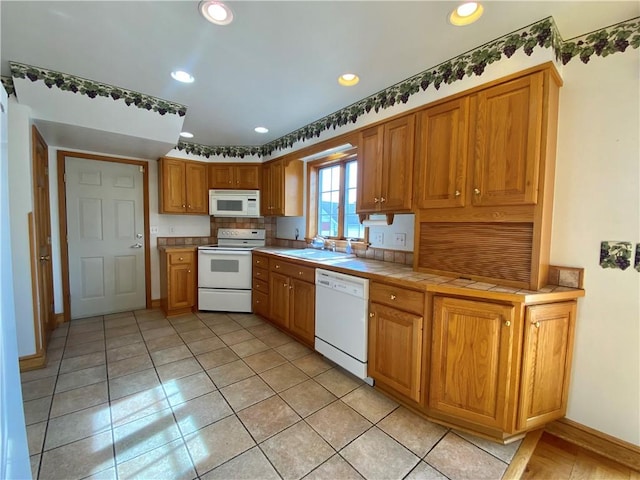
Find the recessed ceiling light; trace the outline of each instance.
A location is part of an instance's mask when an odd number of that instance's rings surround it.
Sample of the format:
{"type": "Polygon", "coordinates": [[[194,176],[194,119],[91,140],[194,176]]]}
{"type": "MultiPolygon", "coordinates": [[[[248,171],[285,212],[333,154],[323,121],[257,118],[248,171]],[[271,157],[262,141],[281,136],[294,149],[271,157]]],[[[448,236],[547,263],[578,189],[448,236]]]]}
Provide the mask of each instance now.
{"type": "Polygon", "coordinates": [[[343,86],[352,86],[356,85],[359,81],[359,77],[356,75],[352,73],[345,73],[338,78],[338,83],[343,86]]]}
{"type": "Polygon", "coordinates": [[[258,133],[263,133],[261,134],[268,133],[269,129],[265,127],[259,126],[257,127],[255,127],[254,131],[258,133]]]}
{"type": "Polygon", "coordinates": [[[171,77],[176,80],[183,83],[190,83],[194,82],[194,77],[190,74],[187,72],[179,70],[178,70],[171,72],[171,77]]]}
{"type": "Polygon", "coordinates": [[[205,0],[200,3],[199,8],[200,12],[208,21],[217,25],[227,25],[231,23],[233,19],[233,13],[229,7],[220,1],[210,0],[205,0]]]}
{"type": "Polygon", "coordinates": [[[483,6],[478,2],[467,2],[458,6],[449,16],[449,22],[455,26],[465,26],[475,22],[483,15],[483,6]]]}
{"type": "Polygon", "coordinates": [[[195,135],[191,133],[186,131],[180,132],[180,137],[187,138],[193,138],[194,136],[195,135]]]}

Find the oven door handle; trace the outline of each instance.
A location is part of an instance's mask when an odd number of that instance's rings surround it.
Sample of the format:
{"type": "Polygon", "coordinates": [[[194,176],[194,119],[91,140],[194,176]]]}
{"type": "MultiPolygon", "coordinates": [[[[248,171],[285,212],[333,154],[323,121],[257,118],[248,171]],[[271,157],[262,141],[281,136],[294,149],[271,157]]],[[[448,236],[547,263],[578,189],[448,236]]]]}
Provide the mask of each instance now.
{"type": "Polygon", "coordinates": [[[199,254],[208,255],[251,255],[252,253],[251,251],[235,250],[215,250],[203,249],[199,249],[198,252],[199,254]]]}

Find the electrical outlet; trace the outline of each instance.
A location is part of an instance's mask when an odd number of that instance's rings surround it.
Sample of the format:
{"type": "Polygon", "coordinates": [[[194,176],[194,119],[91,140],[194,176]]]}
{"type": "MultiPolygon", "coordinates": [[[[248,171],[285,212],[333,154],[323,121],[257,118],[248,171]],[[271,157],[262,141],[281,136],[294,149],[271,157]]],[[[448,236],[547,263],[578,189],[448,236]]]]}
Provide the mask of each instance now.
{"type": "Polygon", "coordinates": [[[380,232],[377,232],[373,234],[372,243],[373,243],[381,245],[384,243],[384,234],[380,232]]]}
{"type": "Polygon", "coordinates": [[[395,246],[406,246],[406,233],[395,233],[394,242],[395,246]]]}
{"type": "Polygon", "coordinates": [[[159,233],[158,226],[150,226],[150,234],[157,234],[159,233]]]}
{"type": "Polygon", "coordinates": [[[176,233],[176,227],[174,226],[170,226],[169,229],[169,233],[174,234],[176,233]]]}

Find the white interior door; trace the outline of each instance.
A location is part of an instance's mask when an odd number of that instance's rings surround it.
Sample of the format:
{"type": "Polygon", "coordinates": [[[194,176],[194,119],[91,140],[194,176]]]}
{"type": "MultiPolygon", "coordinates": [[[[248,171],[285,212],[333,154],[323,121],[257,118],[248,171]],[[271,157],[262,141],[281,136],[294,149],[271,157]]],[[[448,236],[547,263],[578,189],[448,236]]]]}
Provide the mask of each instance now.
{"type": "Polygon", "coordinates": [[[68,251],[71,318],[79,318],[121,311],[145,308],[145,273],[143,183],[143,174],[140,166],[128,164],[67,157],[65,161],[68,251]]]}

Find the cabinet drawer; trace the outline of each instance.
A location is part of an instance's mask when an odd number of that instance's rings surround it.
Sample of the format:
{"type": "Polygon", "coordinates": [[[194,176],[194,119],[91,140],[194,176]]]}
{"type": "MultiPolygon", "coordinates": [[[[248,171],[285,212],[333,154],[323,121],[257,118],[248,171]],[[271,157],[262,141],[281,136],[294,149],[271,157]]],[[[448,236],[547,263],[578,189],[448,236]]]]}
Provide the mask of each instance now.
{"type": "Polygon", "coordinates": [[[261,315],[268,318],[269,312],[269,299],[268,295],[263,293],[257,292],[253,292],[252,297],[252,302],[253,312],[257,314],[261,315]]]}
{"type": "Polygon", "coordinates": [[[402,310],[420,315],[424,315],[424,301],[425,303],[424,293],[406,289],[402,287],[378,283],[376,282],[371,282],[370,287],[370,301],[390,306],[402,310]]]}
{"type": "Polygon", "coordinates": [[[267,282],[269,277],[268,269],[264,268],[256,267],[254,265],[253,272],[253,277],[260,280],[267,282]]]}
{"type": "Polygon", "coordinates": [[[189,264],[193,263],[194,256],[193,252],[169,252],[167,255],[168,259],[168,263],[171,265],[184,264],[189,264]]]}
{"type": "Polygon", "coordinates": [[[315,283],[315,269],[311,267],[306,267],[277,260],[273,260],[271,263],[271,270],[281,274],[312,283],[315,283]]]}
{"type": "Polygon", "coordinates": [[[268,282],[260,280],[256,278],[254,278],[252,284],[252,285],[254,292],[258,292],[267,293],[269,292],[269,286],[268,282]]]}
{"type": "Polygon", "coordinates": [[[256,267],[267,269],[269,268],[269,258],[266,256],[261,255],[253,254],[253,266],[256,267]]]}

